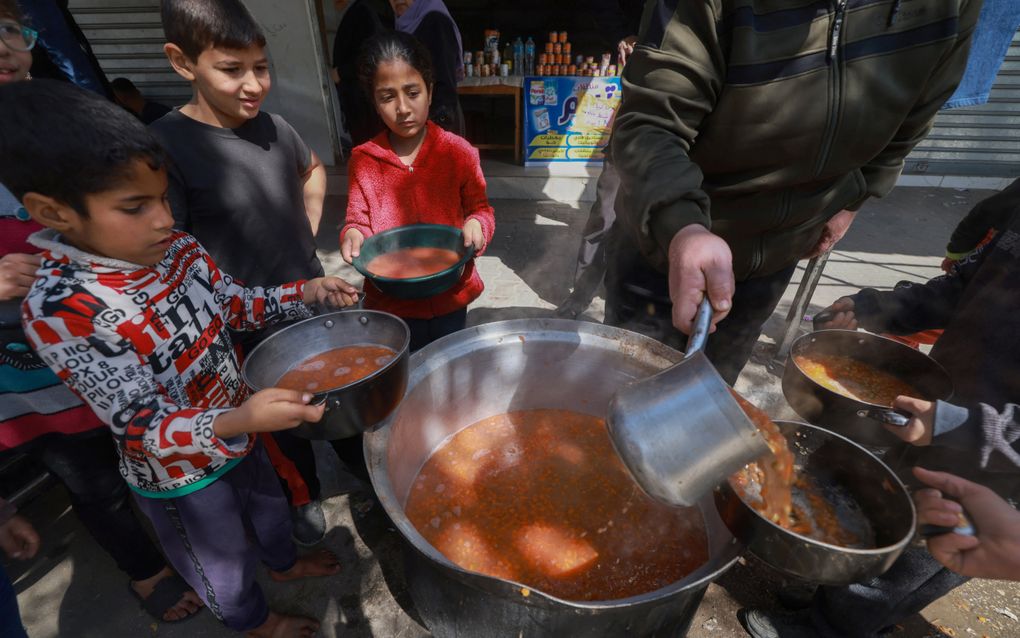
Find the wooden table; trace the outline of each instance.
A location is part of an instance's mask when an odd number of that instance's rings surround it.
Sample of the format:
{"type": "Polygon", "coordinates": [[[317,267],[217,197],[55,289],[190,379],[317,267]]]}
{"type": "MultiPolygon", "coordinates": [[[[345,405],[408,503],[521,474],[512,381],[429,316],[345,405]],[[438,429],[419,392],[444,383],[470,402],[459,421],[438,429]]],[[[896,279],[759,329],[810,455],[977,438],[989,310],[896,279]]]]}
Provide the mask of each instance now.
{"type": "Polygon", "coordinates": [[[461,81],[457,90],[459,95],[468,95],[497,97],[504,96],[514,98],[514,144],[473,144],[477,149],[513,150],[515,163],[519,165],[522,161],[522,95],[523,77],[492,77],[476,78],[472,77],[461,81]]]}

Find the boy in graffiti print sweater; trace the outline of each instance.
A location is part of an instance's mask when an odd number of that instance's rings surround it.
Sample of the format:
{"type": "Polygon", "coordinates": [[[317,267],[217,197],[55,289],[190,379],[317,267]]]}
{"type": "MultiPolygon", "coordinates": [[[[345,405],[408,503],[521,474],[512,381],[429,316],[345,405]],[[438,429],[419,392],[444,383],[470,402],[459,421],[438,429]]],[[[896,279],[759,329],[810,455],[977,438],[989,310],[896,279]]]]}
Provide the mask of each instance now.
{"type": "Polygon", "coordinates": [[[254,576],[256,559],[266,564],[275,580],[330,575],[340,570],[335,556],[325,550],[299,558],[292,541],[289,506],[256,433],[277,431],[322,418],[322,408],[308,405],[309,395],[273,388],[246,397],[228,330],[256,330],[274,322],[304,316],[307,304],[348,305],[356,301],[356,290],[338,278],[320,278],[264,288],[245,288],[220,269],[192,236],[173,232],[163,151],[142,125],[118,107],[68,84],[37,81],[0,88],[0,177],[44,229],[29,240],[44,251],[37,280],[23,303],[23,329],[39,355],[112,429],[122,472],[142,512],[150,519],[169,561],[225,625],[253,636],[308,636],[318,628],[314,620],[271,613],[254,576]]]}

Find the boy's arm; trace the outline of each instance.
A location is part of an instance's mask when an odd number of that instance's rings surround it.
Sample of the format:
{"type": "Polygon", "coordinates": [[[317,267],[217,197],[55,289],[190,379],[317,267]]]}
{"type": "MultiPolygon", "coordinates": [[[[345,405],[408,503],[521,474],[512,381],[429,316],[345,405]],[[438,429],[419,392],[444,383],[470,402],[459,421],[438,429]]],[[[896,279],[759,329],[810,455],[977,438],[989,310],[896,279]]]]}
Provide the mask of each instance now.
{"type": "Polygon", "coordinates": [[[1020,207],[1020,179],[1016,179],[1005,189],[975,205],[954,230],[947,247],[947,257],[956,260],[961,259],[974,250],[986,236],[989,230],[1001,230],[1011,217],[1020,207]]]}
{"type": "MultiPolygon", "coordinates": [[[[461,196],[463,209],[466,213],[465,221],[475,219],[480,224],[485,240],[485,248],[488,247],[494,235],[495,227],[495,221],[494,210],[487,199],[486,184],[481,167],[477,149],[472,148],[468,149],[468,156],[464,170],[467,176],[461,187],[461,196]]],[[[484,253],[484,249],[476,254],[484,253]]]]}
{"type": "Polygon", "coordinates": [[[154,379],[152,361],[143,359],[126,338],[110,330],[97,328],[88,318],[65,309],[59,317],[26,317],[24,322],[25,334],[40,357],[111,429],[122,453],[162,458],[177,455],[201,454],[214,457],[233,458],[244,456],[250,447],[249,438],[245,435],[223,440],[215,435],[214,420],[233,408],[203,409],[179,406],[170,397],[163,386],[154,379]]]}
{"type": "Polygon", "coordinates": [[[317,235],[321,221],[323,209],[323,205],[327,187],[327,175],[325,167],[317,155],[311,151],[309,167],[302,176],[305,211],[311,227],[313,236],[317,235]]]}
{"type": "Polygon", "coordinates": [[[891,291],[879,291],[872,289],[865,289],[850,297],[854,303],[853,312],[860,325],[869,331],[905,335],[931,329],[944,328],[949,322],[968,283],[980,266],[988,251],[982,248],[958,264],[957,268],[951,273],[934,278],[925,283],[908,283],[891,291]]]}
{"type": "Polygon", "coordinates": [[[243,287],[229,275],[220,271],[207,252],[204,256],[208,270],[208,276],[219,304],[228,324],[232,329],[240,331],[255,331],[284,320],[308,318],[310,312],[303,302],[304,280],[268,287],[243,287]]]}

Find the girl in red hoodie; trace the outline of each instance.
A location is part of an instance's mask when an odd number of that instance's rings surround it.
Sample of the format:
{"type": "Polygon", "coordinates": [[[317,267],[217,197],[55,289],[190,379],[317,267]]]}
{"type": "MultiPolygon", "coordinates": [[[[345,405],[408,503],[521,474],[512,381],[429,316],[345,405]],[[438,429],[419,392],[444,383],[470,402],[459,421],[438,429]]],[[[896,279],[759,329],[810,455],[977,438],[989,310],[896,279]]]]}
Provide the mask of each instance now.
{"type": "MultiPolygon", "coordinates": [[[[445,224],[463,229],[465,247],[472,244],[479,255],[492,239],[495,226],[494,214],[486,196],[486,187],[477,151],[462,138],[446,131],[428,120],[433,84],[433,68],[427,49],[411,35],[390,31],[366,42],[358,61],[359,80],[388,130],[354,149],[349,166],[349,195],[346,222],[340,236],[342,258],[349,263],[357,256],[366,237],[391,228],[418,223],[445,224]]],[[[473,262],[468,263],[459,282],[446,292],[428,299],[406,300],[385,295],[367,281],[365,285],[365,306],[386,311],[405,319],[411,330],[411,350],[416,350],[441,337],[466,327],[466,306],[480,295],[484,287],[473,262]]]]}

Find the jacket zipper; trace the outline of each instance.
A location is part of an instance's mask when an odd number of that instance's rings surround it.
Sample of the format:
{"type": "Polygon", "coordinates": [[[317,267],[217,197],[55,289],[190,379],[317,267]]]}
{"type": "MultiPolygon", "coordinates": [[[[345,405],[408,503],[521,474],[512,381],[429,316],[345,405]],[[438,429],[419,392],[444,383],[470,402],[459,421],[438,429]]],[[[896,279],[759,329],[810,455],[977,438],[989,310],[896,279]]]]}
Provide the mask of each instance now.
{"type": "Polygon", "coordinates": [[[832,84],[832,93],[831,108],[827,127],[822,142],[822,146],[815,172],[816,177],[822,172],[828,158],[836,128],[841,99],[841,71],[840,46],[846,7],[848,0],[838,0],[836,6],[827,52],[827,61],[831,70],[830,77],[832,84]]]}

